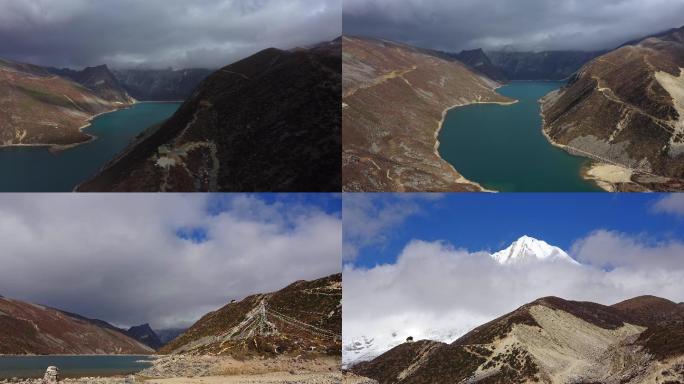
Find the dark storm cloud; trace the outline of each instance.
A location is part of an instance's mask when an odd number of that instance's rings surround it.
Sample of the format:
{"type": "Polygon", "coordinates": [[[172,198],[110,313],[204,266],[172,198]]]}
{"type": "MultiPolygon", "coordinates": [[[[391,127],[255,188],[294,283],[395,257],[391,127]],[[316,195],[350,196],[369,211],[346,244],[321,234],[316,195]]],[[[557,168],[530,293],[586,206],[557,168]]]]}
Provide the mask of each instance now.
{"type": "Polygon", "coordinates": [[[221,67],[265,48],[274,47],[286,49],[332,39],[341,34],[341,0],[89,0],[0,0],[0,57],[44,65],[79,67],[106,64],[116,67],[221,67]]]}
{"type": "Polygon", "coordinates": [[[400,41],[423,47],[452,51],[477,48],[496,49],[507,47],[519,50],[596,50],[612,48],[632,39],[684,25],[684,0],[462,0],[345,0],[343,22],[345,34],[368,36],[400,41]]]}
{"type": "Polygon", "coordinates": [[[250,294],[277,290],[297,280],[323,277],[340,271],[341,221],[338,215],[324,212],[318,205],[299,201],[294,197],[284,197],[278,202],[268,202],[258,196],[158,195],[121,194],[117,195],[59,195],[7,194],[0,201],[0,294],[8,297],[58,308],[93,318],[98,318],[123,326],[146,323],[158,328],[188,325],[203,315],[224,305],[232,299],[238,299],[250,294]],[[200,231],[202,236],[178,236],[179,232],[189,234],[200,231]],[[220,209],[208,210],[220,203],[220,209]]]}

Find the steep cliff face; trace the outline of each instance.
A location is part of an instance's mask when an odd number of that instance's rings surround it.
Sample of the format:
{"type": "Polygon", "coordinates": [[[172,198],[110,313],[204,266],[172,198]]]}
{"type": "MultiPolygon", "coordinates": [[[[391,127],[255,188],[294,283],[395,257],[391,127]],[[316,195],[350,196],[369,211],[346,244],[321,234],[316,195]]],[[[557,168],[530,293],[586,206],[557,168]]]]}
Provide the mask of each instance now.
{"type": "Polygon", "coordinates": [[[632,177],[617,185],[615,189],[634,189],[677,190],[684,189],[684,96],[684,77],[681,72],[684,67],[684,29],[678,29],[625,45],[595,59],[583,67],[566,87],[545,97],[542,101],[543,116],[545,120],[544,131],[553,142],[562,146],[569,151],[592,158],[598,162],[623,167],[632,177]]]}
{"type": "Polygon", "coordinates": [[[348,191],[479,191],[480,187],[464,178],[437,154],[437,136],[445,111],[455,106],[481,102],[513,102],[494,91],[498,84],[482,75],[474,72],[461,63],[452,61],[440,54],[388,41],[350,37],[343,37],[343,44],[343,157],[343,190],[348,191]]]}
{"type": "Polygon", "coordinates": [[[40,305],[0,297],[0,354],[149,354],[154,352],[152,348],[142,344],[127,335],[122,331],[103,321],[88,319],[84,317],[40,305]]]}
{"type": "Polygon", "coordinates": [[[501,67],[494,65],[487,54],[481,49],[476,49],[474,50],[465,50],[457,54],[451,55],[452,57],[465,64],[474,70],[482,74],[495,81],[505,82],[509,79],[501,67]]]}
{"type": "Polygon", "coordinates": [[[340,335],[342,327],[341,312],[341,303],[342,293],[341,274],[331,276],[313,281],[299,281],[277,292],[253,295],[239,301],[233,302],[220,309],[206,315],[180,336],[162,348],[159,353],[174,354],[214,354],[235,356],[293,354],[300,354],[304,352],[337,356],[341,353],[340,335]]]}
{"type": "Polygon", "coordinates": [[[117,70],[112,73],[122,86],[130,95],[138,100],[145,101],[183,101],[187,99],[205,78],[212,74],[215,71],[209,69],[157,70],[129,69],[131,70],[117,70]]]}
{"type": "Polygon", "coordinates": [[[97,175],[78,189],[85,191],[340,191],[340,120],[341,108],[339,100],[341,86],[340,43],[335,41],[311,48],[292,51],[269,49],[219,70],[204,80],[174,116],[161,126],[148,132],[97,175]]]}
{"type": "Polygon", "coordinates": [[[372,361],[358,364],[351,369],[357,374],[372,378],[381,383],[530,383],[632,383],[677,382],[684,379],[684,348],[678,340],[679,334],[673,329],[682,328],[683,306],[660,298],[646,297],[636,298],[610,307],[593,303],[569,301],[554,297],[547,297],[535,301],[475,329],[451,344],[423,341],[400,345],[372,361]],[[674,342],[665,344],[666,338],[674,342]]]}
{"type": "MultiPolygon", "coordinates": [[[[90,136],[79,131],[96,115],[130,105],[133,101],[125,92],[118,88],[116,83],[112,83],[106,68],[96,68],[77,73],[81,83],[70,78],[55,74],[55,70],[6,60],[0,60],[0,145],[70,145],[90,141],[90,136]]],[[[70,75],[77,76],[75,72],[70,75]]]]}

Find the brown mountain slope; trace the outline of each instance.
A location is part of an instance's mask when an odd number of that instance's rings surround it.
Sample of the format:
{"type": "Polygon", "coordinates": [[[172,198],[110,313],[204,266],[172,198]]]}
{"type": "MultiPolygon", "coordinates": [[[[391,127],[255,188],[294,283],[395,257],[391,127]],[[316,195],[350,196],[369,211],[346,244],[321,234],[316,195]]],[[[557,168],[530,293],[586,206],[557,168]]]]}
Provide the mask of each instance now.
{"type": "Polygon", "coordinates": [[[546,96],[542,101],[542,108],[545,121],[544,131],[552,141],[571,152],[591,158],[602,164],[619,166],[627,176],[621,180],[604,179],[606,183],[613,184],[609,189],[628,190],[680,190],[684,189],[684,77],[681,72],[684,67],[684,27],[667,33],[625,45],[595,59],[583,67],[569,85],[546,96]]]}
{"type": "Polygon", "coordinates": [[[162,348],[158,353],[169,354],[202,354],[238,356],[253,355],[299,354],[305,352],[337,355],[341,354],[341,342],[340,337],[342,324],[341,315],[341,273],[313,281],[299,281],[277,292],[250,296],[238,302],[233,302],[218,310],[207,314],[184,333],[162,348]]]}
{"type": "Polygon", "coordinates": [[[66,78],[53,74],[47,69],[31,65],[0,60],[0,146],[19,145],[72,145],[88,141],[92,137],[79,131],[96,115],[129,105],[133,101],[121,99],[118,96],[110,99],[105,96],[104,87],[97,92],[66,78]]]}
{"type": "Polygon", "coordinates": [[[480,191],[480,187],[464,178],[437,154],[437,137],[445,111],[455,106],[481,102],[513,102],[494,91],[498,84],[472,71],[460,63],[445,59],[439,54],[392,42],[344,36],[343,41],[343,112],[343,190],[349,191],[480,191]]]}
{"type": "Polygon", "coordinates": [[[540,299],[479,327],[450,344],[423,341],[399,346],[372,361],[359,364],[352,368],[354,373],[377,380],[381,383],[576,383],[677,383],[684,379],[684,349],[679,341],[676,324],[681,329],[682,306],[652,297],[638,298],[611,306],[585,302],[568,301],[553,297],[540,299]]]}
{"type": "Polygon", "coordinates": [[[306,50],[285,51],[269,49],[219,70],[205,80],[174,116],[159,128],[151,131],[128,149],[91,180],[79,186],[82,191],[340,191],[340,100],[341,84],[340,43],[335,41],[306,50]]]}
{"type": "Polygon", "coordinates": [[[38,305],[0,297],[0,354],[149,354],[154,352],[152,349],[123,334],[120,330],[102,321],[86,319],[77,315],[38,305]]]}

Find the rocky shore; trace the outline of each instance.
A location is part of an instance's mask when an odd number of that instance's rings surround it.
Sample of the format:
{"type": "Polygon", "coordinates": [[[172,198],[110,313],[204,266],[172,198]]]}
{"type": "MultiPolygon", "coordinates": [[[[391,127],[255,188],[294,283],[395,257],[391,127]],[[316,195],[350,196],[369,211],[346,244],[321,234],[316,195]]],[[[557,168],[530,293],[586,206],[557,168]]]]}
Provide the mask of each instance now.
{"type": "MultiPolygon", "coordinates": [[[[257,359],[241,361],[230,357],[216,356],[190,356],[173,355],[162,357],[154,361],[153,366],[142,371],[135,375],[108,378],[88,377],[73,379],[69,378],[57,381],[66,384],[130,384],[139,383],[162,384],[189,384],[193,383],[214,384],[250,383],[269,384],[337,384],[342,382],[342,376],[339,358],[325,357],[313,359],[307,359],[300,357],[281,357],[274,359],[257,359]]],[[[46,384],[45,379],[14,379],[0,380],[0,384],[46,384]]]]}

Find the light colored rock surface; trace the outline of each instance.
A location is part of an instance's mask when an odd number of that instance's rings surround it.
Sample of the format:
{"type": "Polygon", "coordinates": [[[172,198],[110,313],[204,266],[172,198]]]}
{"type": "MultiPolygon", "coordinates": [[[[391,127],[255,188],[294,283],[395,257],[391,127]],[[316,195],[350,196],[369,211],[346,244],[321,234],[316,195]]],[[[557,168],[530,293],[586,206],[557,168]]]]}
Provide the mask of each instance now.
{"type": "Polygon", "coordinates": [[[611,164],[606,164],[598,163],[592,165],[586,172],[586,178],[594,181],[603,189],[609,192],[616,192],[615,184],[620,183],[629,183],[634,173],[631,169],[611,164]]]}

